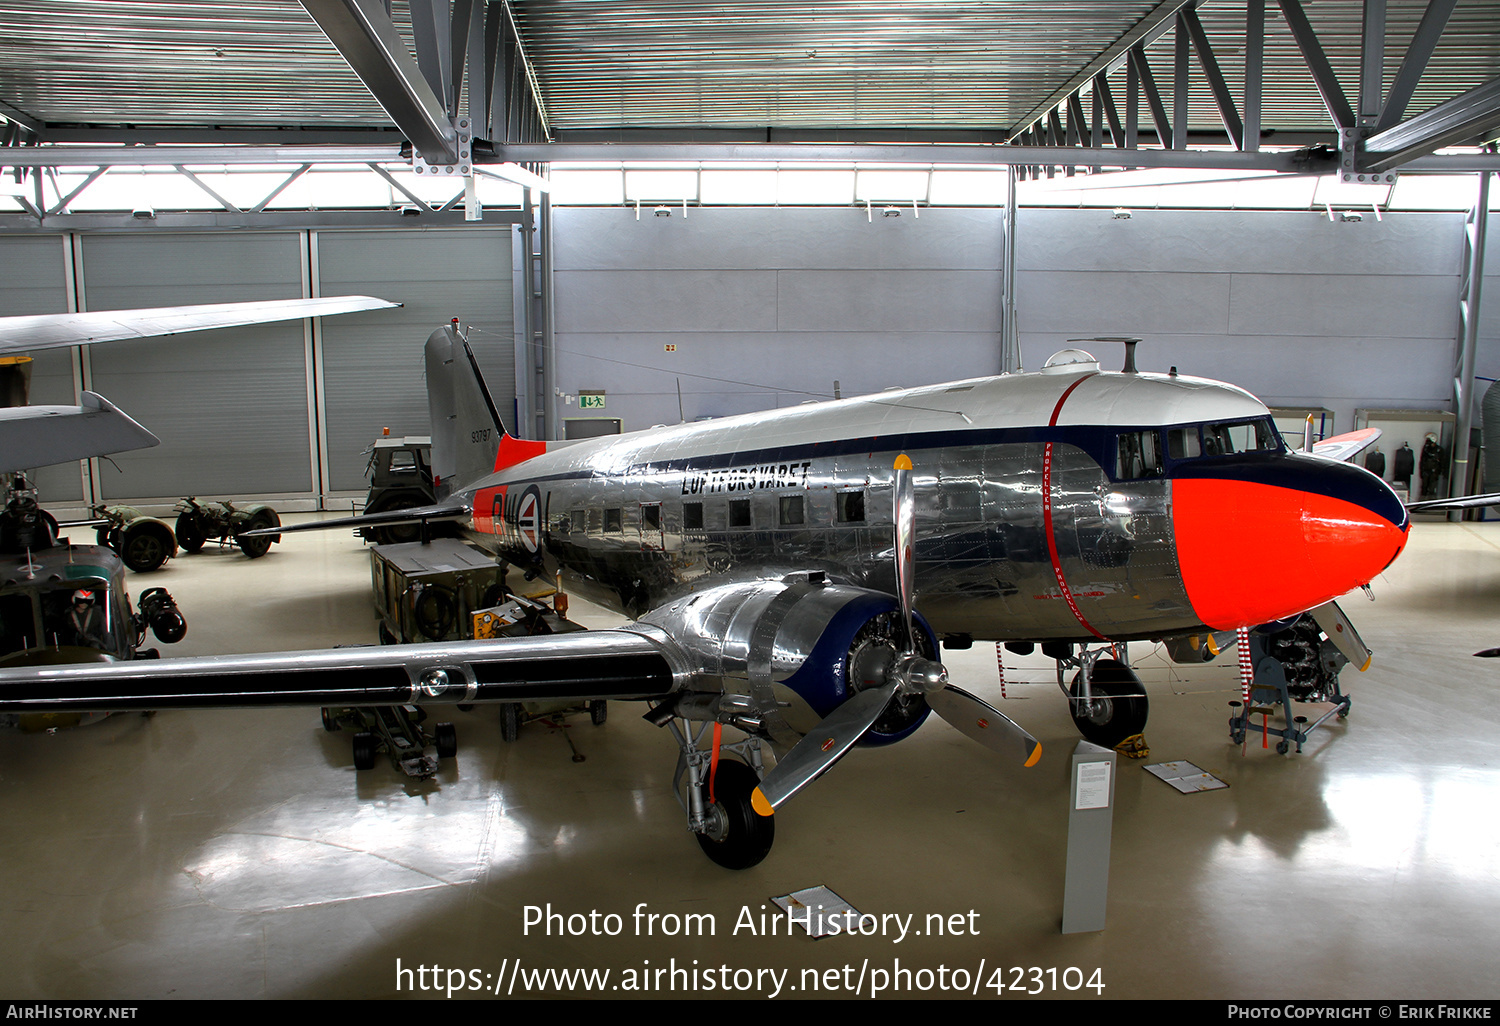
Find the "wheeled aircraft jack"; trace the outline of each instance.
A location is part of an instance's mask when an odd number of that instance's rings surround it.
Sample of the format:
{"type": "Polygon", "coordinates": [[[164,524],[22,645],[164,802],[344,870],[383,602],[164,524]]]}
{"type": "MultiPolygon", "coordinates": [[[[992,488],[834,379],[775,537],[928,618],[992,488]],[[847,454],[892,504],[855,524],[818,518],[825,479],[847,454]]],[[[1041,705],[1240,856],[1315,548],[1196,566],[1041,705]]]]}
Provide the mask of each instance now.
{"type": "Polygon", "coordinates": [[[1333,717],[1346,718],[1352,703],[1339,687],[1338,672],[1348,660],[1315,628],[1300,623],[1287,631],[1267,636],[1252,634],[1248,638],[1253,675],[1249,692],[1249,703],[1231,700],[1230,735],[1234,744],[1244,744],[1248,732],[1260,731],[1264,737],[1277,736],[1276,753],[1285,755],[1293,742],[1299,755],[1310,734],[1333,717]],[[1293,699],[1300,702],[1330,702],[1333,706],[1309,725],[1307,717],[1293,714],[1293,699]],[[1269,727],[1269,719],[1279,704],[1286,727],[1269,727]],[[1262,723],[1258,727],[1250,717],[1261,715],[1262,723]]]}

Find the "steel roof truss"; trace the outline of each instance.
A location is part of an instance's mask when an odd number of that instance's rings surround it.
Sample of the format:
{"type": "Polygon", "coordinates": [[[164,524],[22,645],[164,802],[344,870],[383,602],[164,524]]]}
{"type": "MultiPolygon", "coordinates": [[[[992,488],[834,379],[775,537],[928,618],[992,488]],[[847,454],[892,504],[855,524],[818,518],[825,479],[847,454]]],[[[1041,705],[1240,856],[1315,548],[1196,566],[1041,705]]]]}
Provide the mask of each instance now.
{"type": "MultiPolygon", "coordinates": [[[[448,115],[442,98],[435,92],[410,54],[380,0],[300,0],[303,6],[406,137],[429,164],[452,164],[459,156],[458,132],[448,115]]],[[[413,23],[423,20],[417,15],[420,2],[413,5],[413,23]]]]}
{"type": "Polygon", "coordinates": [[[1476,141],[1500,128],[1500,79],[1493,79],[1404,122],[1364,140],[1364,159],[1358,170],[1368,174],[1379,174],[1399,166],[1414,158],[1428,154],[1443,146],[1476,141]]]}
{"type": "Polygon", "coordinates": [[[1139,86],[1145,97],[1156,128],[1158,138],[1165,148],[1170,148],[1173,137],[1171,124],[1153,75],[1143,46],[1138,46],[1131,49],[1130,58],[1132,66],[1135,70],[1139,86]]]}
{"type": "Polygon", "coordinates": [[[1246,37],[1245,44],[1243,145],[1239,148],[1248,152],[1259,151],[1264,64],[1264,50],[1265,0],[1246,0],[1246,37]]]}
{"type": "Polygon", "coordinates": [[[234,213],[242,213],[243,211],[212,189],[184,165],[178,164],[174,166],[176,171],[191,181],[200,189],[223,207],[227,211],[234,213]]]}
{"type": "Polygon", "coordinates": [[[1180,151],[1186,149],[1188,129],[1188,100],[1189,40],[1184,19],[1184,12],[1179,12],[1176,19],[1177,24],[1174,40],[1173,85],[1173,133],[1169,147],[1180,151]]]}
{"type": "Polygon", "coordinates": [[[313,165],[310,164],[302,164],[257,204],[247,212],[252,213],[261,213],[267,205],[287,188],[309,171],[313,165]]]}
{"type": "Polygon", "coordinates": [[[1299,0],[1278,0],[1280,8],[1336,129],[1341,132],[1354,127],[1353,111],[1303,10],[1299,0]]]}
{"type": "Polygon", "coordinates": [[[1377,132],[1392,128],[1401,121],[1408,103],[1429,61],[1457,0],[1431,0],[1415,32],[1402,63],[1394,79],[1375,128],[1377,132]]]}
{"type": "Polygon", "coordinates": [[[1245,134],[1244,127],[1222,72],[1212,50],[1208,36],[1194,8],[1190,6],[1178,15],[1180,22],[1186,29],[1198,58],[1199,64],[1207,80],[1222,122],[1236,149],[1245,150],[1245,134]]]}

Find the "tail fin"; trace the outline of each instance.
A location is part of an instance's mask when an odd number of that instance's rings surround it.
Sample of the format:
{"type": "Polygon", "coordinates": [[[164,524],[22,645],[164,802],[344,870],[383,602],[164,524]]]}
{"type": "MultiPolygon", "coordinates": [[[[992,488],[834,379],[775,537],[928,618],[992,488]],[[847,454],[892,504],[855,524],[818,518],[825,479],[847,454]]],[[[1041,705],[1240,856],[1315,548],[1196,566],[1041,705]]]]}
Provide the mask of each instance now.
{"type": "Polygon", "coordinates": [[[432,466],[439,499],[458,487],[464,487],[499,470],[545,451],[546,443],[516,439],[508,433],[468,343],[456,319],[431,335],[426,344],[425,359],[432,438],[432,466]]]}

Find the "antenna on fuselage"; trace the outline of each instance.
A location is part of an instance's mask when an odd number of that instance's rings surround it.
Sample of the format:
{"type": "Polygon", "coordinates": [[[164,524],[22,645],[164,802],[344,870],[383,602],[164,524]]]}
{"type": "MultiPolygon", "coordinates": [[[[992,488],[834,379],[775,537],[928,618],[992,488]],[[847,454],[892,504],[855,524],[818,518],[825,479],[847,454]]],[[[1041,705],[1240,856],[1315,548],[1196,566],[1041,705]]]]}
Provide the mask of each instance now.
{"type": "Polygon", "coordinates": [[[1126,352],[1122,373],[1134,374],[1138,372],[1135,360],[1135,346],[1141,342],[1141,338],[1129,337],[1112,337],[1103,337],[1068,339],[1068,343],[1081,342],[1120,343],[1124,344],[1126,352]]]}

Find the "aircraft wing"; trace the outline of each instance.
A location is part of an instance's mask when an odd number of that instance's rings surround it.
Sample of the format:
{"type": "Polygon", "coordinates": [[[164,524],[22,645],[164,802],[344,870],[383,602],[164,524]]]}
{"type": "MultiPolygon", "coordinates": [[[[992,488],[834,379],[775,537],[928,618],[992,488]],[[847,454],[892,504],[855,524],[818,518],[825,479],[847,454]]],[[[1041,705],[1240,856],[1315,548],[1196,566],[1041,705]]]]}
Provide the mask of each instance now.
{"type": "Polygon", "coordinates": [[[67,346],[166,335],[202,330],[398,307],[403,305],[363,295],[307,299],[229,303],[48,315],[0,317],[0,354],[45,350],[67,346]]]}
{"type": "Polygon", "coordinates": [[[168,708],[217,708],[319,705],[329,707],[569,699],[642,699],[668,695],[678,683],[670,640],[647,630],[606,630],[523,638],[393,646],[359,646],[325,650],[6,669],[0,676],[0,712],[153,710],[168,708]]]}
{"type": "Polygon", "coordinates": [[[1315,443],[1312,448],[1313,454],[1338,461],[1347,461],[1378,440],[1382,433],[1380,428],[1366,428],[1333,436],[1315,443]]]}
{"type": "Polygon", "coordinates": [[[26,406],[0,409],[0,474],[97,456],[159,445],[158,438],[100,395],[85,391],[80,406],[26,406]]]}

